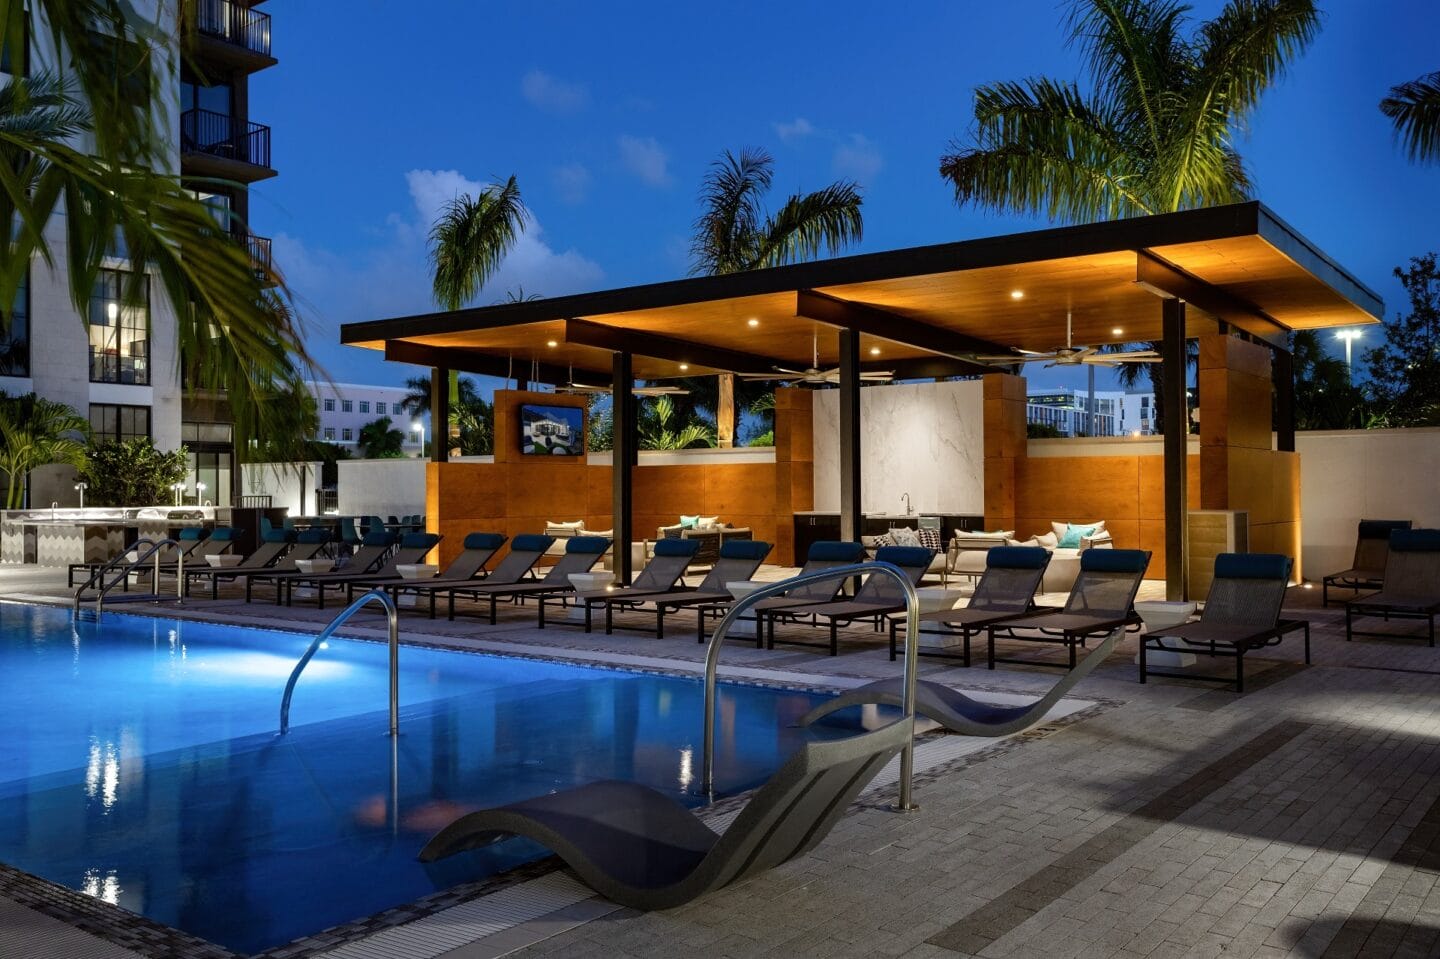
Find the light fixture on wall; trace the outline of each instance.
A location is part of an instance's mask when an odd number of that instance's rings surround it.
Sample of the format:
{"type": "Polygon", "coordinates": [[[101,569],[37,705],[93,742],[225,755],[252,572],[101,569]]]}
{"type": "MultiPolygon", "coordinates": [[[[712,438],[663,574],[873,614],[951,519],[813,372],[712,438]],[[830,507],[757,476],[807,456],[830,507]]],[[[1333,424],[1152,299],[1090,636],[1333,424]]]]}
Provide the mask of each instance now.
{"type": "Polygon", "coordinates": [[[875,356],[880,355],[881,349],[877,346],[875,346],[870,348],[870,355],[875,356]]]}
{"type": "Polygon", "coordinates": [[[84,500],[85,492],[88,488],[88,484],[82,481],[74,484],[74,489],[79,493],[79,505],[80,509],[84,510],[84,500]]]}

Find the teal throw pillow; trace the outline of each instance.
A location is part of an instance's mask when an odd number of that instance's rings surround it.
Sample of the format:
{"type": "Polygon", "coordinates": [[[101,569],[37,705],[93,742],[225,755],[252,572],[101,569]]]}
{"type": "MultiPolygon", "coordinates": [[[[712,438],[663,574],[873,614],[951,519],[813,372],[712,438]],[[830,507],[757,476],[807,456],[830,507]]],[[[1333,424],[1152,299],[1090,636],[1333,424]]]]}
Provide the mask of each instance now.
{"type": "Polygon", "coordinates": [[[1092,536],[1096,530],[1096,526],[1078,526],[1071,524],[1067,524],[1066,532],[1058,541],[1057,548],[1076,549],[1080,548],[1084,539],[1092,536]]]}
{"type": "Polygon", "coordinates": [[[683,528],[692,529],[698,527],[699,519],[699,514],[690,516],[680,515],[679,525],[683,528]]]}

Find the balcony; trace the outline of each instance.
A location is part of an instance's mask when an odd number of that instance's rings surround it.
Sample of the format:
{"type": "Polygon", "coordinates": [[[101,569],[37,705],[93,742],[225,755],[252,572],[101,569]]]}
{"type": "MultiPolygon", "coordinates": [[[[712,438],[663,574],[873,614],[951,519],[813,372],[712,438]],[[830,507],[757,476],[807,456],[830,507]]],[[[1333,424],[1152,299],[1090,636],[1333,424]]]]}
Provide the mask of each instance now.
{"type": "Polygon", "coordinates": [[[271,54],[271,16],[231,0],[197,0],[196,27],[201,44],[202,52],[216,59],[253,70],[262,69],[277,62],[271,54]]]}
{"type": "Polygon", "coordinates": [[[257,276],[269,283],[273,283],[272,238],[249,234],[242,238],[250,257],[255,266],[257,276]]]}
{"type": "Polygon", "coordinates": [[[180,131],[183,174],[218,176],[248,183],[274,176],[275,172],[270,166],[270,127],[261,124],[237,120],[228,115],[201,109],[192,109],[181,114],[180,131]]]}

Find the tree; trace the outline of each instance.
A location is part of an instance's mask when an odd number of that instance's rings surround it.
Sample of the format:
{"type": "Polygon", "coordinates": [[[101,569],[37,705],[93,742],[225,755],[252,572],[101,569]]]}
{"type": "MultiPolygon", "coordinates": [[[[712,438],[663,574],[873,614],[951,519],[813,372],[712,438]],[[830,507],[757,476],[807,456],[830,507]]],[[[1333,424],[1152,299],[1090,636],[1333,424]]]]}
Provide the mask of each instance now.
{"type": "MultiPolygon", "coordinates": [[[[32,259],[66,272],[71,300],[83,321],[101,269],[118,246],[131,265],[125,298],[138,298],[140,282],[151,275],[175,309],[177,337],[190,388],[225,390],[236,414],[236,447],[243,455],[251,439],[269,433],[277,384],[298,379],[297,368],[310,365],[290,292],[274,266],[257,264],[232,234],[245,226],[235,221],[218,228],[212,211],[169,171],[170,131],[157,124],[153,107],[179,75],[175,31],[145,18],[129,0],[38,0],[27,4],[0,1],[0,45],[20,63],[31,33],[46,37],[52,47],[73,52],[64,74],[40,71],[30,78],[12,77],[0,92],[0,218],[5,230],[5,255],[0,257],[0,303],[12,303],[32,259]],[[63,235],[63,263],[51,242],[63,235]]],[[[181,51],[195,42],[193,4],[180,4],[181,51]]]]}
{"type": "MultiPolygon", "coordinates": [[[[1264,93],[1319,32],[1316,0],[1230,0],[1216,17],[1187,32],[1189,7],[1173,0],[1070,0],[1069,33],[1084,53],[1091,80],[1088,92],[1071,82],[1040,78],[982,85],[975,92],[973,141],[941,158],[940,173],[952,185],[957,202],[992,210],[1043,214],[1057,221],[1076,222],[1155,214],[1247,200],[1252,183],[1234,143],[1235,131],[1254,111],[1264,93]]],[[[1150,369],[1159,420],[1163,415],[1159,369],[1150,369]]]]}
{"type": "Polygon", "coordinates": [[[44,465],[62,464],[80,467],[85,463],[89,425],[87,420],[69,406],[38,397],[34,393],[12,398],[0,391],[0,471],[6,475],[5,509],[18,509],[24,505],[26,480],[31,470],[44,465]]]}
{"type": "Polygon", "coordinates": [[[1350,372],[1344,361],[1326,352],[1316,331],[1292,332],[1290,340],[1295,387],[1295,426],[1301,430],[1363,429],[1370,425],[1371,413],[1365,391],[1352,383],[1350,372]]]}
{"type": "Polygon", "coordinates": [[[673,402],[670,396],[662,395],[641,404],[638,417],[639,449],[674,450],[699,447],[711,447],[715,446],[714,431],[707,425],[696,422],[681,424],[676,421],[673,402]]]}
{"type": "MultiPolygon", "coordinates": [[[[703,181],[700,196],[702,211],[693,226],[692,257],[694,274],[714,275],[749,271],[814,258],[827,251],[833,254],[863,237],[862,197],[855,182],[837,181],[809,194],[791,194],[776,214],[767,215],[761,202],[773,183],[773,158],[763,149],[743,148],[738,158],[728,150],[710,168],[703,181]]],[[[736,380],[733,374],[721,374],[716,409],[720,445],[730,446],[738,420],[739,408],[749,404],[770,388],[762,384],[736,380]]]]}
{"type": "Polygon", "coordinates": [[[357,436],[358,443],[365,457],[373,459],[398,458],[403,457],[403,445],[406,434],[401,430],[393,428],[392,420],[388,416],[376,419],[361,426],[357,436]]]}
{"type": "Polygon", "coordinates": [[[187,451],[183,448],[173,451],[159,451],[148,437],[119,442],[111,441],[92,446],[86,463],[79,472],[79,479],[88,484],[87,499],[95,506],[145,506],[168,502],[175,484],[183,482],[188,474],[187,451]]]}
{"type": "MultiPolygon", "coordinates": [[[[450,401],[450,424],[454,441],[463,455],[487,455],[494,452],[493,429],[493,404],[483,398],[473,380],[461,377],[457,380],[450,401]]],[[[407,394],[400,403],[411,415],[419,416],[431,413],[431,381],[428,375],[406,379],[407,394]]]]}
{"type": "Polygon", "coordinates": [[[1395,268],[1394,273],[1407,291],[1410,311],[1385,322],[1385,340],[1382,345],[1367,352],[1365,357],[1371,390],[1384,421],[1393,426],[1431,426],[1440,424],[1440,274],[1437,270],[1437,254],[1432,252],[1409,260],[1409,269],[1395,268]]]}
{"type": "Polygon", "coordinates": [[[1392,121],[1396,134],[1411,159],[1417,162],[1440,162],[1440,70],[1394,86],[1380,104],[1380,111],[1392,121]]]}
{"type": "Polygon", "coordinates": [[[504,259],[527,223],[528,217],[515,177],[511,176],[504,185],[492,185],[473,197],[463,194],[453,199],[433,224],[429,236],[433,269],[433,292],[436,302],[445,310],[457,310],[476,297],[504,259]]]}

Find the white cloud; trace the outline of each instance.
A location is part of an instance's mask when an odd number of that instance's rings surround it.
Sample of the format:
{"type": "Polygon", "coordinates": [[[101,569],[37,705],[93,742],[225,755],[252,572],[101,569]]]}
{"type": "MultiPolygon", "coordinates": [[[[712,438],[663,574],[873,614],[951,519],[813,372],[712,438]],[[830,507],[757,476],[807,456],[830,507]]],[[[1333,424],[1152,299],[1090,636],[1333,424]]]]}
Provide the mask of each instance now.
{"type": "Polygon", "coordinates": [[[628,135],[620,135],[618,142],[621,160],[626,169],[648,185],[659,187],[669,186],[671,179],[668,169],[669,156],[654,137],[641,138],[628,135]]]}
{"type": "Polygon", "coordinates": [[[776,122],[772,124],[773,129],[782,142],[789,144],[795,143],[815,133],[816,129],[808,120],[802,117],[797,117],[793,122],[776,122]]]}
{"type": "MultiPolygon", "coordinates": [[[[338,346],[340,324],[434,311],[427,240],[430,225],[444,205],[461,193],[476,193],[487,185],[453,170],[413,170],[406,174],[411,208],[385,217],[370,246],[344,254],[306,243],[303,238],[284,234],[275,236],[275,253],[308,321],[307,343],[332,375],[381,377],[380,382],[398,380],[396,364],[382,365],[363,351],[338,346]]],[[[525,292],[553,296],[595,289],[605,277],[600,266],[574,249],[556,250],[545,239],[541,225],[532,214],[525,229],[475,302],[486,305],[503,299],[506,291],[523,286],[525,292]]]]}
{"type": "Polygon", "coordinates": [[[538,69],[531,69],[522,79],[521,86],[522,94],[527,101],[537,108],[556,113],[575,113],[589,104],[589,92],[583,84],[567,82],[538,69]]]}
{"type": "Polygon", "coordinates": [[[835,149],[832,160],[832,167],[837,174],[855,180],[863,187],[878,174],[884,165],[883,158],[876,144],[861,134],[854,133],[840,143],[835,149]]]}
{"type": "Polygon", "coordinates": [[[552,182],[562,202],[569,204],[579,204],[586,199],[592,178],[588,169],[580,162],[571,162],[555,168],[551,174],[552,182]]]}

